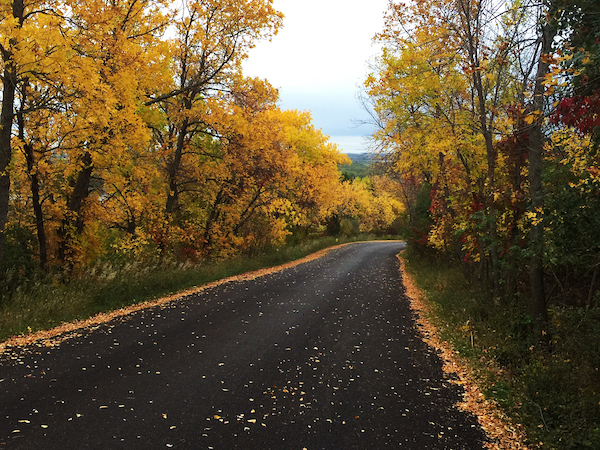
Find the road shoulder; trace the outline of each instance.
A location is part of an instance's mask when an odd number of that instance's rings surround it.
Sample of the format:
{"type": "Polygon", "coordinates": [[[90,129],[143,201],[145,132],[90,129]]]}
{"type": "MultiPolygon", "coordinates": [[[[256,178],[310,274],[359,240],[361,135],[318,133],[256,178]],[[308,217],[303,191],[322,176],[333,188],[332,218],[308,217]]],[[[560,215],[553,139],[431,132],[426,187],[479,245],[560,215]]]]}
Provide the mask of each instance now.
{"type": "Polygon", "coordinates": [[[430,308],[425,299],[425,295],[419,289],[410,275],[405,269],[405,262],[401,252],[398,256],[407,297],[410,302],[411,309],[415,312],[417,324],[422,334],[423,340],[438,351],[443,363],[443,372],[455,374],[458,378],[452,382],[462,385],[464,389],[464,401],[457,404],[457,408],[475,415],[481,427],[490,438],[490,442],[485,443],[485,446],[491,450],[529,450],[524,443],[524,428],[518,424],[514,424],[495,402],[487,400],[477,383],[475,374],[466,361],[460,358],[449,343],[441,340],[437,329],[427,317],[431,315],[430,308]]]}

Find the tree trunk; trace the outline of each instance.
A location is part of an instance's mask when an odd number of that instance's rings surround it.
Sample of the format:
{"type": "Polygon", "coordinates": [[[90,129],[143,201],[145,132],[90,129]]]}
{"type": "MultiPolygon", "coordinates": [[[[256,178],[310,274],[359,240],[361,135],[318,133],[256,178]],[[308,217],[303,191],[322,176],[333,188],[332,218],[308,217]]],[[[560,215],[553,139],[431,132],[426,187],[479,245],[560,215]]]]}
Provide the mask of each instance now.
{"type": "Polygon", "coordinates": [[[65,265],[67,272],[71,272],[73,268],[72,256],[74,255],[73,248],[73,242],[74,234],[78,235],[82,233],[85,225],[81,210],[84,201],[87,197],[89,193],[89,188],[93,171],[93,161],[90,153],[86,151],[82,157],[82,168],[78,174],[70,197],[67,203],[67,209],[59,233],[61,240],[59,247],[59,258],[65,265]]]}
{"type": "Polygon", "coordinates": [[[236,236],[240,230],[251,217],[253,213],[257,206],[257,202],[264,191],[261,185],[257,190],[256,194],[253,197],[241,215],[239,221],[234,228],[232,232],[233,235],[236,236]]]}
{"type": "Polygon", "coordinates": [[[3,81],[2,104],[0,123],[0,268],[3,262],[3,254],[6,226],[9,208],[10,183],[10,175],[8,169],[12,156],[11,135],[14,113],[13,109],[16,84],[16,75],[14,67],[7,64],[4,71],[3,81]]]}
{"type": "Polygon", "coordinates": [[[34,169],[34,154],[32,146],[25,143],[24,148],[26,153],[26,157],[32,195],[33,208],[35,217],[37,237],[38,237],[39,251],[40,265],[43,270],[47,270],[47,245],[42,207],[40,199],[40,185],[38,173],[34,169]]]}
{"type": "Polygon", "coordinates": [[[21,105],[17,113],[18,132],[19,138],[23,146],[27,167],[27,171],[30,181],[30,187],[32,195],[32,200],[38,240],[40,265],[43,270],[47,270],[47,247],[44,223],[42,208],[40,198],[40,186],[39,177],[35,168],[35,156],[33,146],[29,143],[25,141],[25,124],[23,110],[27,100],[27,86],[23,85],[21,105]]]}
{"type": "Polygon", "coordinates": [[[480,68],[480,53],[481,25],[480,21],[481,5],[479,3],[476,11],[471,11],[471,3],[461,0],[458,4],[458,10],[463,26],[465,44],[471,66],[473,87],[475,94],[472,98],[477,103],[473,105],[477,112],[480,131],[484,139],[486,148],[488,171],[488,181],[487,192],[484,196],[489,218],[490,252],[491,275],[493,288],[495,297],[500,295],[500,271],[497,228],[497,213],[494,201],[494,192],[496,183],[495,174],[497,155],[493,144],[492,123],[488,124],[488,111],[480,68]]]}
{"type": "MultiPolygon", "coordinates": [[[[14,61],[12,52],[8,49],[0,46],[4,65],[4,71],[2,79],[2,103],[0,115],[0,267],[2,267],[7,218],[8,218],[9,206],[10,187],[11,183],[8,169],[12,156],[11,136],[14,117],[14,104],[15,92],[17,84],[17,68],[14,61]]],[[[24,4],[23,0],[14,0],[12,3],[12,16],[18,20],[19,27],[22,26],[24,15],[24,4]]],[[[16,43],[12,38],[8,45],[14,46],[16,43]]]]}
{"type": "MultiPolygon", "coordinates": [[[[544,89],[543,78],[548,73],[549,67],[547,56],[551,50],[552,42],[555,33],[551,24],[547,23],[542,26],[541,47],[536,77],[532,107],[536,116],[530,130],[529,149],[529,180],[532,211],[540,215],[544,206],[542,179],[543,157],[543,139],[542,128],[544,100],[544,89]]],[[[531,302],[530,307],[536,331],[541,339],[546,333],[548,318],[546,303],[543,274],[543,249],[544,245],[543,222],[540,220],[533,224],[530,233],[530,248],[531,252],[530,267],[530,288],[531,302]]]]}
{"type": "Polygon", "coordinates": [[[173,158],[167,170],[169,185],[169,191],[168,193],[165,211],[167,216],[171,216],[177,208],[179,200],[179,181],[178,177],[182,159],[185,143],[185,139],[188,129],[188,119],[185,118],[180,128],[173,158]]]}
{"type": "Polygon", "coordinates": [[[207,252],[211,252],[213,237],[212,229],[214,224],[218,219],[221,213],[220,206],[225,201],[224,187],[221,187],[215,198],[210,210],[205,227],[204,236],[204,250],[207,252]]]}

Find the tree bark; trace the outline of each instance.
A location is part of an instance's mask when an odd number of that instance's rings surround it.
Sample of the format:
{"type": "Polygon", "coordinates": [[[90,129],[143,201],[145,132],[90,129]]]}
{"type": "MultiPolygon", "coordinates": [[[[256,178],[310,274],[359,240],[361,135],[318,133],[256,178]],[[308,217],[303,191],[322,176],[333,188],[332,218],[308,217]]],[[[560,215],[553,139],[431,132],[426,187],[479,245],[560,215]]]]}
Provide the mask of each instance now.
{"type": "Polygon", "coordinates": [[[11,135],[14,113],[13,109],[16,83],[16,77],[15,68],[11,65],[7,65],[4,70],[3,83],[2,108],[0,122],[0,267],[3,263],[3,255],[6,227],[9,209],[9,203],[10,187],[11,183],[8,169],[12,156],[11,135]]]}
{"type": "Polygon", "coordinates": [[[32,195],[32,204],[34,212],[39,249],[39,255],[40,265],[43,270],[47,270],[47,245],[42,207],[40,199],[40,184],[39,177],[35,168],[35,156],[33,147],[30,143],[25,141],[25,123],[24,119],[23,108],[27,100],[27,87],[25,84],[22,89],[22,103],[17,113],[18,132],[19,138],[22,143],[27,166],[27,171],[30,181],[30,187],[32,195]]]}
{"type": "Polygon", "coordinates": [[[173,159],[169,164],[167,171],[169,186],[165,210],[167,216],[171,216],[177,208],[179,200],[179,182],[178,177],[182,159],[186,136],[188,131],[188,119],[186,118],[183,122],[179,131],[174,156],[173,154],[173,159]]]}
{"type": "Polygon", "coordinates": [[[34,154],[32,146],[29,144],[25,144],[24,147],[26,153],[26,157],[32,195],[33,208],[35,217],[37,237],[38,237],[39,251],[40,265],[43,270],[47,270],[47,245],[42,206],[40,198],[40,183],[38,174],[34,169],[34,154]]]}
{"type": "MultiPolygon", "coordinates": [[[[18,78],[17,68],[11,50],[0,46],[1,51],[4,64],[4,72],[2,78],[2,103],[0,115],[0,268],[3,265],[4,245],[6,233],[6,224],[8,220],[10,188],[11,183],[10,176],[8,169],[12,156],[11,136],[14,117],[14,104],[15,94],[18,78]]],[[[19,27],[21,27],[24,19],[24,0],[14,0],[12,3],[12,16],[18,20],[19,27]]],[[[17,43],[13,40],[8,43],[12,46],[17,43]]]]}
{"type": "Polygon", "coordinates": [[[73,255],[73,232],[77,235],[82,233],[85,225],[81,210],[84,200],[88,197],[93,169],[93,161],[90,152],[85,152],[82,157],[82,168],[78,174],[75,182],[73,185],[73,190],[67,202],[67,209],[59,233],[61,240],[59,247],[59,258],[65,265],[68,273],[73,269],[73,262],[71,258],[73,255]]]}
{"type": "MultiPolygon", "coordinates": [[[[529,175],[531,206],[533,212],[541,214],[544,203],[542,180],[543,158],[543,137],[542,128],[544,100],[544,87],[543,80],[549,69],[548,54],[550,53],[555,31],[551,23],[546,23],[542,26],[541,41],[541,48],[536,76],[532,106],[533,112],[537,114],[530,130],[529,147],[529,175]]],[[[543,250],[544,244],[543,221],[539,220],[533,224],[530,233],[530,248],[531,252],[530,265],[530,291],[531,299],[530,307],[535,327],[536,333],[540,333],[539,337],[545,336],[548,318],[545,295],[543,265],[543,250]]]]}
{"type": "Polygon", "coordinates": [[[212,230],[213,224],[217,221],[220,214],[220,210],[219,206],[223,203],[225,197],[224,193],[224,189],[222,186],[217,194],[215,200],[212,205],[210,211],[205,227],[204,238],[204,247],[205,251],[210,252],[211,250],[213,238],[212,230]]]}

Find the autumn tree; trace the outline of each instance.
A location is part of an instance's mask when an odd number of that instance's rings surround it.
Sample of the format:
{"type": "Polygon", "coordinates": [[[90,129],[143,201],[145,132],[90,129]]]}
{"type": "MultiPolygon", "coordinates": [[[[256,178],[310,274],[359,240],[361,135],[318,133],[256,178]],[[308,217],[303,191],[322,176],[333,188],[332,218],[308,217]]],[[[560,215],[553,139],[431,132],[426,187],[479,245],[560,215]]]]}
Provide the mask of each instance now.
{"type": "Polygon", "coordinates": [[[407,179],[417,179],[432,186],[431,213],[435,222],[428,235],[429,243],[440,249],[460,254],[465,261],[479,262],[483,274],[488,273],[495,296],[506,296],[512,291],[506,277],[516,278],[506,260],[519,239],[519,233],[528,233],[530,239],[532,302],[532,314],[544,322],[545,310],[541,266],[541,220],[526,221],[524,197],[530,197],[528,218],[534,217],[541,208],[541,163],[547,107],[546,76],[553,61],[551,45],[555,30],[552,5],[467,0],[440,1],[416,2],[409,6],[392,3],[386,21],[386,29],[378,36],[384,46],[377,73],[368,78],[366,85],[374,104],[380,128],[375,137],[391,152],[397,155],[394,168],[407,179]]]}
{"type": "Polygon", "coordinates": [[[166,218],[170,220],[179,207],[179,199],[181,192],[189,188],[193,177],[189,172],[193,167],[193,155],[206,155],[211,149],[198,147],[203,136],[208,137],[212,133],[205,115],[210,113],[206,103],[216,92],[230,89],[236,74],[240,71],[240,63],[258,39],[267,38],[275,33],[281,22],[282,15],[273,8],[270,0],[237,0],[232,2],[220,0],[201,0],[186,3],[180,12],[175,24],[176,36],[170,43],[172,50],[172,84],[161,93],[150,97],[146,102],[147,106],[158,104],[169,121],[165,127],[154,129],[164,158],[164,168],[168,183],[165,210],[166,218]]]}
{"type": "MultiPolygon", "coordinates": [[[[61,239],[58,258],[67,263],[73,258],[78,238],[83,232],[85,219],[84,207],[88,200],[94,178],[102,185],[104,175],[121,160],[129,158],[128,153],[141,151],[148,146],[150,136],[144,121],[138,112],[144,96],[159,82],[163,81],[165,57],[160,52],[166,48],[159,41],[160,34],[168,23],[162,12],[165,6],[164,2],[130,0],[119,2],[93,1],[89,3],[75,2],[69,8],[70,14],[66,29],[70,38],[70,46],[75,52],[69,62],[72,69],[69,81],[76,94],[69,106],[69,121],[72,128],[67,145],[71,171],[67,177],[69,184],[64,191],[66,211],[59,233],[61,239]]],[[[97,189],[97,196],[106,194],[97,189]]]]}
{"type": "Polygon", "coordinates": [[[365,230],[384,227],[398,210],[385,192],[375,193],[375,183],[343,188],[337,164],[349,162],[319,129],[314,128],[309,112],[283,111],[277,107],[278,93],[266,80],[244,78],[240,64],[256,41],[274,35],[283,16],[273,8],[271,0],[204,0],[175,5],[166,0],[80,1],[59,2],[3,3],[6,11],[0,32],[3,54],[3,154],[2,239],[8,226],[27,235],[28,252],[37,254],[39,266],[48,271],[60,269],[73,276],[110,253],[136,257],[163,255],[180,259],[197,259],[255,251],[281,243],[297,227],[321,232],[332,215],[339,214],[343,189],[363,205],[356,214],[365,230]]]}
{"type": "Polygon", "coordinates": [[[2,56],[1,64],[2,102],[0,113],[0,267],[3,262],[3,253],[9,209],[9,201],[11,180],[10,167],[12,156],[12,136],[15,113],[15,96],[19,83],[25,78],[33,74],[38,70],[42,59],[52,50],[48,47],[41,49],[41,52],[35,52],[31,45],[36,33],[43,30],[37,28],[35,21],[54,6],[54,2],[35,1],[15,0],[0,3],[0,52],[2,56]]]}
{"type": "Polygon", "coordinates": [[[575,127],[580,133],[593,134],[596,146],[600,138],[598,132],[600,125],[599,113],[600,93],[600,30],[598,18],[600,14],[600,6],[594,0],[572,0],[558,1],[554,0],[553,4],[556,11],[556,20],[559,33],[565,37],[567,46],[563,45],[561,50],[564,57],[561,62],[563,67],[570,75],[568,83],[561,87],[560,91],[562,97],[556,111],[555,117],[565,125],[575,127]]]}

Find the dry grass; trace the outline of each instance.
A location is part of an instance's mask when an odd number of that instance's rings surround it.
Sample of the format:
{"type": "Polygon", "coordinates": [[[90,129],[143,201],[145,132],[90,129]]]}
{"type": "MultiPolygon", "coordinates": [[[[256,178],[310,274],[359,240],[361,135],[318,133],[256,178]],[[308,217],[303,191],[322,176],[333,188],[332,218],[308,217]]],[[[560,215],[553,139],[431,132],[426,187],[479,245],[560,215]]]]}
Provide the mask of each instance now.
{"type": "Polygon", "coordinates": [[[292,262],[269,268],[257,270],[243,274],[226,278],[186,290],[154,300],[140,303],[108,312],[98,314],[88,319],[64,323],[52,329],[14,336],[0,344],[0,354],[9,349],[28,345],[55,346],[67,339],[79,335],[78,331],[84,328],[93,327],[110,321],[116,318],[128,315],[140,310],[165,305],[180,298],[196,294],[206,289],[223,284],[236,281],[250,280],[287,269],[319,258],[333,250],[349,244],[341,244],[317,252],[292,262]]]}

